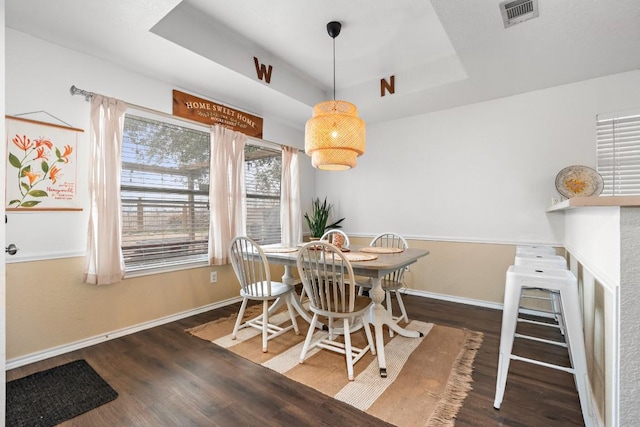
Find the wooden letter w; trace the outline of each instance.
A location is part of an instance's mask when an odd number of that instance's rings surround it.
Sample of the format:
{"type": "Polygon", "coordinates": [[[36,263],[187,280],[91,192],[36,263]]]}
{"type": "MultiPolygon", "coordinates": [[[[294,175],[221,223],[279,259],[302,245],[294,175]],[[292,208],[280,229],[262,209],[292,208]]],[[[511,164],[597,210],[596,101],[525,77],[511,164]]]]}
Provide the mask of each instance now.
{"type": "Polygon", "coordinates": [[[268,84],[270,83],[271,75],[273,67],[269,65],[267,70],[267,68],[264,64],[260,64],[257,58],[253,57],[258,79],[263,80],[268,84]]]}

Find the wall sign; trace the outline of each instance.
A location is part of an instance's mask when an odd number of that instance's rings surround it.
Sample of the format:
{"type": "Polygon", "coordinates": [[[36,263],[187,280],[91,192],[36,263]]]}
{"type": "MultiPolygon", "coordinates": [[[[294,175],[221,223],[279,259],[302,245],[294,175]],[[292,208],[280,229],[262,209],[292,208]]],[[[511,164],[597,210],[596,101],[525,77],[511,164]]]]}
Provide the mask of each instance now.
{"type": "Polygon", "coordinates": [[[6,211],[70,210],[82,210],[77,203],[77,146],[78,134],[84,130],[12,116],[6,116],[6,141],[7,145],[6,174],[6,211]]]}
{"type": "Polygon", "coordinates": [[[263,128],[263,119],[259,117],[219,104],[175,90],[173,90],[173,115],[204,123],[210,125],[219,124],[252,137],[262,138],[263,128]]]}

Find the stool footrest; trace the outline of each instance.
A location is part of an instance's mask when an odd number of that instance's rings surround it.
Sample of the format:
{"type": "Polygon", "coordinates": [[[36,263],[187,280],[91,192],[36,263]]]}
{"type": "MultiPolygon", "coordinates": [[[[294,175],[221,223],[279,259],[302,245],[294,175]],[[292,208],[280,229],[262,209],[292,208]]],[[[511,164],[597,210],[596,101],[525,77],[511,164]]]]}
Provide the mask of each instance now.
{"type": "Polygon", "coordinates": [[[515,355],[511,354],[510,357],[513,360],[517,360],[528,363],[534,364],[545,367],[549,368],[563,371],[568,373],[575,374],[575,370],[571,367],[566,367],[536,360],[515,355]]]}
{"type": "Polygon", "coordinates": [[[525,299],[523,298],[530,299],[543,300],[547,301],[551,301],[552,299],[548,296],[531,295],[527,294],[522,294],[521,297],[521,299],[525,299]]]}
{"type": "Polygon", "coordinates": [[[548,344],[556,345],[562,347],[568,348],[567,344],[565,342],[561,342],[552,340],[549,340],[532,336],[516,333],[513,337],[520,338],[540,342],[548,344]]]}
{"type": "Polygon", "coordinates": [[[562,329],[559,324],[530,320],[528,319],[518,318],[516,322],[533,324],[541,326],[553,327],[555,328],[562,329]]]}

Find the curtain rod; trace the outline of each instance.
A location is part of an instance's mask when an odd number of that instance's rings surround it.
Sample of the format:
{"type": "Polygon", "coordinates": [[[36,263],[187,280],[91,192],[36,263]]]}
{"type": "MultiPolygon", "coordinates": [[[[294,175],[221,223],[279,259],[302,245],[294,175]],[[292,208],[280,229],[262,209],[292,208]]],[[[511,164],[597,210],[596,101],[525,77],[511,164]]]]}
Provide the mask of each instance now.
{"type": "MultiPolygon", "coordinates": [[[[133,108],[153,114],[160,115],[169,118],[179,120],[199,126],[207,126],[204,123],[189,119],[184,118],[160,111],[137,105],[124,101],[127,106],[133,108]]],[[[70,88],[70,92],[72,96],[76,95],[80,95],[84,96],[86,101],[90,101],[95,93],[83,90],[78,88],[73,84],[70,88]]],[[[286,145],[250,136],[246,136],[251,140],[256,141],[279,148],[286,146],[286,145]]],[[[305,154],[303,149],[298,149],[299,153],[305,154]]],[[[296,148],[298,147],[293,147],[287,146],[291,148],[296,148]]]]}

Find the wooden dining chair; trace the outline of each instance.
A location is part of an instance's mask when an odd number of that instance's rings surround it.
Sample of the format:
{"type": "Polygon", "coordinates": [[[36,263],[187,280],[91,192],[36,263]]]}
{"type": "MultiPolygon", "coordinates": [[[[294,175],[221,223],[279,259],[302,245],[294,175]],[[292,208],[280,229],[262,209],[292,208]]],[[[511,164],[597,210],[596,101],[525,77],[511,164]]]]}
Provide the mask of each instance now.
{"type": "MultiPolygon", "coordinates": [[[[335,245],[334,236],[338,235],[342,237],[342,248],[348,248],[350,243],[348,235],[343,231],[339,229],[330,229],[325,232],[320,238],[319,240],[331,243],[335,245]]],[[[299,299],[301,304],[305,303],[305,298],[306,294],[304,286],[301,291],[299,299]]]]}
{"type": "MultiPolygon", "coordinates": [[[[405,269],[401,268],[390,273],[382,279],[382,288],[385,292],[386,307],[393,320],[397,323],[401,321],[409,322],[408,316],[403,302],[400,290],[405,286],[403,281],[405,269]],[[400,308],[401,316],[393,316],[392,295],[393,292],[400,308]]],[[[389,232],[385,232],[374,237],[370,243],[369,247],[379,247],[396,248],[404,250],[408,248],[408,244],[405,238],[396,233],[389,232]]],[[[362,289],[372,289],[372,281],[369,279],[357,283],[360,287],[359,293],[362,294],[362,289]]],[[[390,336],[393,336],[393,332],[390,328],[390,336]]]]}
{"type": "Polygon", "coordinates": [[[271,280],[269,265],[264,252],[258,244],[248,237],[241,236],[233,239],[229,248],[229,254],[234,271],[240,283],[241,289],[240,294],[243,299],[232,334],[232,339],[235,339],[239,330],[246,327],[252,327],[262,331],[262,351],[267,353],[267,342],[272,339],[292,329],[299,335],[299,331],[294,310],[291,304],[291,299],[295,296],[295,287],[271,280]],[[269,315],[268,311],[270,303],[279,298],[285,298],[291,322],[291,325],[285,327],[269,323],[269,315]],[[262,301],[262,314],[252,319],[242,322],[247,304],[250,300],[262,301]]]}
{"type": "Polygon", "coordinates": [[[299,251],[297,265],[300,277],[309,300],[309,310],[314,314],[300,356],[300,363],[304,362],[310,350],[317,347],[345,355],[348,379],[354,380],[354,366],[369,350],[375,355],[375,348],[367,317],[373,301],[368,297],[357,295],[354,277],[353,268],[341,250],[327,242],[320,241],[306,243],[299,251]],[[368,342],[363,348],[353,347],[350,334],[363,328],[368,342]],[[313,340],[319,316],[327,317],[328,337],[325,332],[321,332],[322,336],[313,340]]]}

